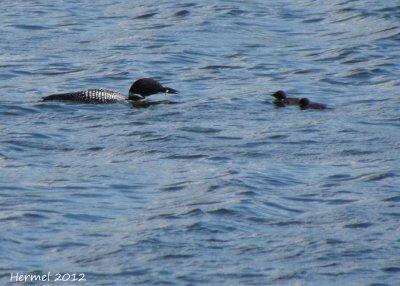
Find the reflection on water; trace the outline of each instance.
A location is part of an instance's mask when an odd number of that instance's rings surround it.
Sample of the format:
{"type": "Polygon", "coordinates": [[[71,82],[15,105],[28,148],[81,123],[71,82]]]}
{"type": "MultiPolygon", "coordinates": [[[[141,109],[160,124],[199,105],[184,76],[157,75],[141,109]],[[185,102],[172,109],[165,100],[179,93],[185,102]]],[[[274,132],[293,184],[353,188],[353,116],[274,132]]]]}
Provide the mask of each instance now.
{"type": "Polygon", "coordinates": [[[152,106],[161,105],[159,104],[164,105],[179,104],[179,102],[177,102],[166,100],[151,101],[149,100],[141,100],[139,101],[134,101],[130,102],[130,105],[134,108],[147,108],[152,106]]]}

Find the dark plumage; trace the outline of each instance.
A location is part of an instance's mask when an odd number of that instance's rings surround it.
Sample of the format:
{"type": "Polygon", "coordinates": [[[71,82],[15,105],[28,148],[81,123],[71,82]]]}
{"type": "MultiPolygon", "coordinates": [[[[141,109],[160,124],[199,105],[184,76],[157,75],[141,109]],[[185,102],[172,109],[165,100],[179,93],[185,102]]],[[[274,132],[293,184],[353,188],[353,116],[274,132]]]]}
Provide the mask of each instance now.
{"type": "Polygon", "coordinates": [[[143,97],[144,97],[161,92],[175,94],[178,92],[176,90],[171,88],[162,86],[159,82],[153,79],[149,78],[143,78],[138,80],[133,83],[129,90],[129,100],[132,94],[133,95],[139,95],[143,97]]]}
{"type": "Polygon", "coordinates": [[[123,94],[111,90],[103,89],[91,89],[84,91],[73,92],[60,94],[55,94],[44,97],[42,101],[66,101],[84,103],[100,104],[111,103],[117,103],[131,101],[135,101],[143,99],[148,96],[161,92],[175,94],[178,92],[176,90],[168,87],[164,87],[157,81],[153,79],[149,78],[143,78],[134,82],[131,86],[129,90],[129,95],[127,99],[123,94]]]}
{"type": "Polygon", "coordinates": [[[280,107],[284,107],[290,105],[298,105],[300,100],[299,98],[295,98],[287,97],[287,95],[284,91],[280,90],[270,95],[273,96],[275,98],[274,103],[276,105],[280,107]]]}
{"type": "Polygon", "coordinates": [[[328,107],[324,104],[323,104],[312,102],[307,98],[301,98],[299,102],[299,105],[301,109],[325,109],[328,107]]]}

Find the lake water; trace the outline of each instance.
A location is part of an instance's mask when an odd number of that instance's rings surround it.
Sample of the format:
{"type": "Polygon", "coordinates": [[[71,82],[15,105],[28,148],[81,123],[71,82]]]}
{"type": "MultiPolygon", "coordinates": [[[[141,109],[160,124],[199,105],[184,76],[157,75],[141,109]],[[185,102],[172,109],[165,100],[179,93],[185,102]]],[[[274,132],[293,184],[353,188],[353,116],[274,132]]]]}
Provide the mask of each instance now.
{"type": "Polygon", "coordinates": [[[85,273],[86,282],[77,285],[199,285],[400,285],[400,112],[400,1],[343,0],[227,1],[132,1],[125,0],[79,1],[4,1],[0,4],[0,280],[5,286],[12,273],[85,273]],[[98,87],[127,92],[132,81],[142,77],[153,77],[181,92],[168,98],[161,94],[150,97],[155,104],[143,109],[124,104],[90,105],[38,102],[47,94],[98,87]],[[297,107],[275,108],[270,94],[279,89],[287,91],[290,95],[328,104],[333,109],[300,111],[297,107]]]}

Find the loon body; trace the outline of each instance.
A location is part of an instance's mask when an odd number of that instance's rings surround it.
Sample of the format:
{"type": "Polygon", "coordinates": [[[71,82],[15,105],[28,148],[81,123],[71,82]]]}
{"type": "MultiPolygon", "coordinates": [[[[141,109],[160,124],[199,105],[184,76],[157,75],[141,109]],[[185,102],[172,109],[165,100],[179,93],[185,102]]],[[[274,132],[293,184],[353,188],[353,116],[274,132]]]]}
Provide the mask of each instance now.
{"type": "Polygon", "coordinates": [[[286,93],[284,91],[280,90],[270,95],[274,97],[275,97],[274,104],[280,107],[284,107],[290,105],[294,105],[298,106],[302,109],[325,109],[328,107],[324,104],[323,104],[312,102],[307,98],[293,98],[287,97],[286,93]]]}
{"type": "Polygon", "coordinates": [[[307,98],[301,98],[299,102],[299,105],[301,109],[325,109],[328,107],[324,104],[323,104],[312,102],[307,98]]]}
{"type": "Polygon", "coordinates": [[[83,91],[71,92],[70,93],[54,94],[44,97],[42,101],[64,101],[84,103],[100,104],[117,103],[122,103],[130,101],[135,101],[143,99],[150,95],[162,92],[167,94],[168,93],[175,94],[178,92],[176,90],[171,88],[162,86],[159,82],[153,79],[149,78],[143,78],[134,82],[131,86],[129,90],[129,94],[128,99],[121,93],[106,89],[91,89],[83,91]]]}
{"type": "Polygon", "coordinates": [[[90,90],[67,93],[50,95],[43,98],[43,101],[67,101],[85,103],[111,103],[126,102],[127,98],[121,94],[117,92],[111,90],[101,89],[88,89],[90,90]]]}
{"type": "Polygon", "coordinates": [[[273,96],[275,98],[274,103],[276,105],[280,107],[284,107],[290,105],[298,105],[300,100],[299,98],[295,98],[287,97],[287,95],[284,91],[280,90],[270,95],[273,96]]]}

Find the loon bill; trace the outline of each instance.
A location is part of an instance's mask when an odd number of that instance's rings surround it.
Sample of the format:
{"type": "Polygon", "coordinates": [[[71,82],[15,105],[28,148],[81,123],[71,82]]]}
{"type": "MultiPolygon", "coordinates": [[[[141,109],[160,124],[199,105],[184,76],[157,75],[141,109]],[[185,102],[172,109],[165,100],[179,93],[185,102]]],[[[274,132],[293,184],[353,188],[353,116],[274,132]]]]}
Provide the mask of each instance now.
{"type": "Polygon", "coordinates": [[[129,90],[129,95],[127,99],[123,94],[111,90],[103,89],[91,89],[83,91],[71,92],[70,93],[54,94],[44,97],[42,101],[64,101],[84,103],[94,103],[98,104],[115,103],[121,103],[131,101],[135,101],[139,100],[144,99],[149,96],[157,93],[174,94],[178,93],[176,90],[168,87],[165,87],[155,80],[150,78],[142,78],[135,81],[131,86],[129,90]]]}

